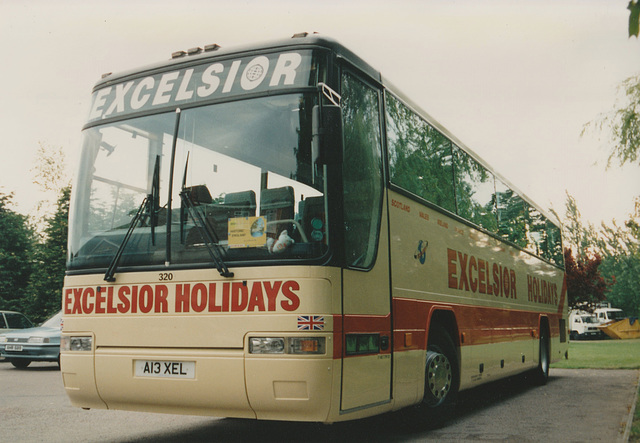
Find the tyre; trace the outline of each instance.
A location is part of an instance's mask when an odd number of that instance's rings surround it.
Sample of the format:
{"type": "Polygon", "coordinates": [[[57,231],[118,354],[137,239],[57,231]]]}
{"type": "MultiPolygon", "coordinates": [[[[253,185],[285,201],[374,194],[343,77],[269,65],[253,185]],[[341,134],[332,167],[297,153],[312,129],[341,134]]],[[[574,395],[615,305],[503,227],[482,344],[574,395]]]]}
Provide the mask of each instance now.
{"type": "Polygon", "coordinates": [[[456,349],[452,339],[447,332],[438,329],[430,331],[426,356],[425,383],[423,406],[431,417],[446,418],[453,409],[459,385],[459,370],[456,349]]]}
{"type": "Polygon", "coordinates": [[[16,368],[21,369],[28,367],[31,362],[30,360],[22,359],[9,359],[10,363],[16,368]]]}
{"type": "Polygon", "coordinates": [[[539,345],[539,358],[538,367],[534,371],[534,382],[539,385],[543,385],[547,383],[549,375],[550,359],[550,341],[548,329],[542,325],[540,332],[539,345]]]}

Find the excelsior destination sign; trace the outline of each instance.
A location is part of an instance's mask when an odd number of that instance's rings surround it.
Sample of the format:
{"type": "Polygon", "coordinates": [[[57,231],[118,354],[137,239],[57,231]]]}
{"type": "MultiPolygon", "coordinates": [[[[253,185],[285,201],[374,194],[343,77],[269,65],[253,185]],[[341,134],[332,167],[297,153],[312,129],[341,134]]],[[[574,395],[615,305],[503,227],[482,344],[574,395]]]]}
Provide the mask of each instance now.
{"type": "Polygon", "coordinates": [[[97,90],[93,93],[89,119],[89,123],[130,113],[146,111],[156,108],[177,107],[193,102],[252,92],[261,92],[282,87],[303,87],[309,85],[311,70],[311,51],[295,51],[216,61],[176,70],[167,71],[107,86],[97,90]]]}

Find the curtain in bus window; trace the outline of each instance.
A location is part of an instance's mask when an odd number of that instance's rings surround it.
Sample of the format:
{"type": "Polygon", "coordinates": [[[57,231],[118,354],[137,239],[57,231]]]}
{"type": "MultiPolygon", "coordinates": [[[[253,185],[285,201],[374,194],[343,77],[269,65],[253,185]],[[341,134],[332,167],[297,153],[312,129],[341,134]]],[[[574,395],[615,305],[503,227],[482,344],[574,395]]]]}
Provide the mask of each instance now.
{"type": "Polygon", "coordinates": [[[495,187],[493,174],[458,147],[454,146],[454,163],[457,209],[458,215],[491,232],[497,232],[497,223],[495,201],[495,187]]]}
{"type": "Polygon", "coordinates": [[[344,137],[344,157],[343,170],[344,192],[345,256],[348,265],[366,268],[373,264],[377,242],[381,208],[382,180],[381,140],[378,93],[349,74],[344,74],[342,82],[342,98],[344,137]]]}
{"type": "Polygon", "coordinates": [[[388,95],[386,102],[390,171],[390,176],[392,183],[433,203],[455,213],[455,202],[453,186],[452,155],[452,146],[450,141],[416,114],[392,96],[388,95]]]}

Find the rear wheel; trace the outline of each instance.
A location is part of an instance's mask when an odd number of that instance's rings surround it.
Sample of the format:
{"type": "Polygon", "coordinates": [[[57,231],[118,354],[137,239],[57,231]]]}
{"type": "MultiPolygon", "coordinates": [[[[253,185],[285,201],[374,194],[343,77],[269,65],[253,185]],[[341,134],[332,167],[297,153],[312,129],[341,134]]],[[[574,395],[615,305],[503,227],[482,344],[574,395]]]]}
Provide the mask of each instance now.
{"type": "Polygon", "coordinates": [[[543,326],[540,331],[539,348],[539,361],[538,366],[535,370],[534,375],[534,380],[537,384],[542,385],[546,384],[549,376],[550,358],[550,341],[548,329],[543,326]]]}
{"type": "Polygon", "coordinates": [[[30,360],[22,359],[9,359],[10,363],[16,368],[21,369],[28,367],[31,362],[30,360]]]}
{"type": "Polygon", "coordinates": [[[455,346],[451,338],[447,332],[439,330],[430,331],[428,346],[426,356],[425,385],[423,403],[428,409],[430,414],[447,414],[452,410],[458,390],[458,384],[459,372],[456,353],[455,346]]]}

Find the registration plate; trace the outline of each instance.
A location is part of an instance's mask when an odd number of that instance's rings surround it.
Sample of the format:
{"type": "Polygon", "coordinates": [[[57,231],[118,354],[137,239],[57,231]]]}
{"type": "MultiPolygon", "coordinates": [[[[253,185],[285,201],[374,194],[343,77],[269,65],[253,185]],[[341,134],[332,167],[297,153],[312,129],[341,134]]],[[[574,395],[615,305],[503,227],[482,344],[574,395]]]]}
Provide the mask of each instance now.
{"type": "Polygon", "coordinates": [[[170,361],[148,360],[134,360],[134,375],[138,377],[153,377],[170,378],[193,379],[195,378],[195,362],[191,361],[170,361]]]}
{"type": "Polygon", "coordinates": [[[23,346],[21,345],[20,345],[9,344],[5,345],[5,351],[23,351],[23,346]]]}

